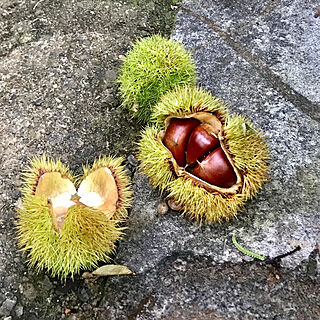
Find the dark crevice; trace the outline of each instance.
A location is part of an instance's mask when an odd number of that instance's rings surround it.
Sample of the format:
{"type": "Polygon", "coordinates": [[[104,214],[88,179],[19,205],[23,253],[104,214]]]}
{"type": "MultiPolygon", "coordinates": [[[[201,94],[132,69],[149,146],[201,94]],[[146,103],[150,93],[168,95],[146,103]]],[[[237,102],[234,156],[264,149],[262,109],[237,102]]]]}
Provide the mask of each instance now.
{"type": "Polygon", "coordinates": [[[240,42],[235,40],[229,32],[223,29],[211,20],[201,15],[194,12],[188,8],[182,7],[181,9],[188,14],[189,14],[207,25],[230,47],[245,60],[267,81],[269,85],[283,96],[286,100],[290,101],[293,105],[311,118],[320,123],[320,110],[319,106],[302,95],[286,83],[275,73],[256,55],[249,50],[240,42]]]}
{"type": "Polygon", "coordinates": [[[140,316],[145,314],[147,315],[148,310],[152,310],[155,304],[155,299],[153,295],[151,294],[150,294],[145,297],[145,298],[141,300],[139,304],[134,311],[130,314],[129,314],[127,319],[130,320],[135,320],[140,316]]]}
{"type": "Polygon", "coordinates": [[[281,0],[271,0],[262,10],[252,17],[250,21],[242,23],[233,28],[227,30],[232,34],[236,33],[235,32],[239,33],[243,32],[250,27],[251,27],[256,24],[263,18],[267,16],[275,10],[277,6],[281,3],[281,0]]]}

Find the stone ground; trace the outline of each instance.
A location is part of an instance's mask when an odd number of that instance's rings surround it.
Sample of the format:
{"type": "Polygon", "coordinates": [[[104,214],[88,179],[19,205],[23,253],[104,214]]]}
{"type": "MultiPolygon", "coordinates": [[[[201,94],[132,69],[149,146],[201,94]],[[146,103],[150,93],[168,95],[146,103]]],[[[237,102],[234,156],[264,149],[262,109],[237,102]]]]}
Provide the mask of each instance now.
{"type": "Polygon", "coordinates": [[[171,0],[86,1],[48,0],[39,1],[2,0],[0,4],[0,115],[1,122],[0,195],[0,319],[278,319],[320,319],[320,250],[318,245],[320,236],[319,185],[320,53],[319,49],[320,19],[313,17],[320,2],[309,0],[280,1],[268,0],[189,0],[174,5],[171,0]],[[219,225],[198,225],[172,212],[164,216],[157,215],[156,204],[165,199],[150,187],[145,176],[140,173],[133,155],[140,128],[120,105],[116,80],[122,57],[135,39],[160,32],[182,42],[193,52],[199,74],[199,84],[224,100],[232,111],[245,115],[266,132],[271,151],[270,180],[256,198],[248,204],[237,220],[219,225]],[[15,211],[20,202],[21,173],[29,157],[44,153],[54,157],[59,157],[75,171],[80,172],[83,161],[91,162],[101,153],[123,155],[133,180],[135,199],[129,218],[127,235],[119,246],[113,262],[128,265],[137,275],[84,280],[80,276],[64,283],[27,268],[24,257],[17,249],[14,229],[15,211]],[[233,234],[248,248],[270,257],[266,262],[254,261],[238,252],[230,241],[233,234]],[[280,261],[271,259],[298,246],[302,249],[280,261]]]}

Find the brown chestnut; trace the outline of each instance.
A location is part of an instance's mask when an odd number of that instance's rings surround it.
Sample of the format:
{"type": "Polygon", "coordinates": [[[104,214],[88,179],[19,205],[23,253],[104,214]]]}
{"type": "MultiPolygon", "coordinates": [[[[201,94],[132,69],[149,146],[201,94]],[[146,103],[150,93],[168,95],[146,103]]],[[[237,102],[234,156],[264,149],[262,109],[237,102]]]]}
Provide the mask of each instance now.
{"type": "Polygon", "coordinates": [[[233,186],[236,182],[237,178],[232,166],[229,161],[221,147],[219,147],[212,152],[208,155],[199,163],[195,167],[192,172],[194,175],[207,182],[213,185],[224,188],[228,188],[233,186]]]}
{"type": "Polygon", "coordinates": [[[194,128],[200,124],[199,120],[192,118],[183,119],[177,118],[173,118],[170,123],[166,130],[163,140],[164,145],[169,149],[175,159],[177,163],[180,167],[184,167],[186,163],[185,159],[185,155],[187,143],[190,135],[194,128]]]}
{"type": "Polygon", "coordinates": [[[219,146],[219,141],[214,134],[212,129],[210,125],[206,124],[201,124],[194,129],[189,138],[187,147],[186,156],[186,161],[189,166],[194,164],[204,156],[212,150],[219,146]]]}

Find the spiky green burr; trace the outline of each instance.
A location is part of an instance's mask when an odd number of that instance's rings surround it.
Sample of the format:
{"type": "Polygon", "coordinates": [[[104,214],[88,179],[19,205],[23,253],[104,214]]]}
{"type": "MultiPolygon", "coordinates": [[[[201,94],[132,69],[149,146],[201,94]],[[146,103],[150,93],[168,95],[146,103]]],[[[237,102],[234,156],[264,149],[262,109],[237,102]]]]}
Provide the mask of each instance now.
{"type": "Polygon", "coordinates": [[[176,89],[167,93],[155,107],[152,116],[154,124],[147,127],[143,133],[139,145],[138,158],[141,162],[141,169],[149,178],[153,186],[167,192],[169,198],[173,198],[182,209],[183,213],[191,218],[200,222],[220,222],[224,220],[229,220],[237,215],[246,201],[256,194],[267,179],[268,166],[267,161],[269,152],[262,133],[248,120],[241,116],[229,115],[225,106],[221,101],[202,89],[185,87],[176,89]],[[235,193],[227,193],[209,190],[205,188],[195,180],[184,174],[177,174],[173,168],[172,154],[165,148],[158,134],[165,129],[165,120],[169,117],[188,117],[199,112],[204,112],[216,115],[223,125],[223,141],[232,159],[233,165],[241,177],[241,183],[235,193]]]}
{"type": "Polygon", "coordinates": [[[96,160],[91,168],[84,166],[84,177],[77,179],[70,172],[67,166],[63,165],[59,160],[55,161],[45,156],[33,159],[24,176],[24,186],[22,190],[22,208],[18,212],[17,228],[19,245],[27,254],[29,264],[38,271],[45,270],[51,275],[64,279],[68,276],[72,277],[80,271],[95,267],[100,260],[108,261],[110,254],[115,250],[115,241],[121,239],[124,229],[122,223],[126,218],[132,195],[129,178],[125,174],[124,169],[121,165],[122,158],[103,157],[96,160]],[[63,217],[63,221],[57,223],[55,214],[53,208],[53,195],[60,195],[67,190],[69,184],[74,184],[78,187],[85,178],[100,168],[108,168],[116,177],[116,184],[120,189],[115,210],[111,212],[84,205],[79,200],[77,196],[71,198],[69,202],[74,201],[74,205],[70,206],[63,217]],[[45,181],[45,174],[49,178],[45,181]]]}
{"type": "Polygon", "coordinates": [[[177,86],[195,85],[196,79],[195,63],[183,45],[175,41],[156,35],[151,36],[151,37],[139,40],[135,43],[132,49],[124,59],[119,78],[121,96],[123,100],[123,105],[127,107],[141,122],[148,122],[154,105],[159,101],[161,95],[177,86]]]}

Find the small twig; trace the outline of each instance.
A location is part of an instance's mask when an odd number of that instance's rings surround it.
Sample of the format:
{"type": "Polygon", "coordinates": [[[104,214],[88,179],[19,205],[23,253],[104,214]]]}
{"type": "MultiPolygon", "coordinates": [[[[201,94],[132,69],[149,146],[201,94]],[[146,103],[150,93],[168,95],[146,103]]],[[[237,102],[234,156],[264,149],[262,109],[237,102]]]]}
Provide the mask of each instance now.
{"type": "Polygon", "coordinates": [[[227,239],[225,239],[223,247],[223,252],[225,252],[226,248],[227,239]]]}
{"type": "Polygon", "coordinates": [[[267,258],[266,262],[271,264],[271,265],[277,269],[278,269],[282,266],[280,266],[281,259],[288,256],[293,254],[298,251],[302,249],[300,248],[302,247],[298,246],[296,248],[288,252],[277,256],[273,258],[267,258]]]}
{"type": "Polygon", "coordinates": [[[299,246],[298,246],[294,249],[288,252],[277,256],[272,259],[274,260],[281,260],[283,258],[293,254],[298,251],[301,250],[300,244],[299,246]]]}

